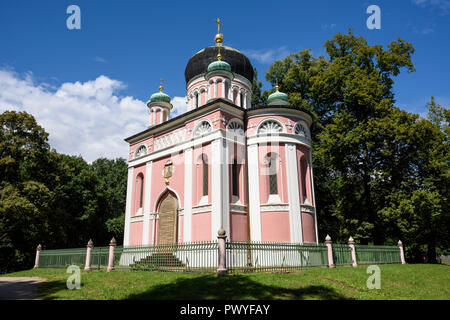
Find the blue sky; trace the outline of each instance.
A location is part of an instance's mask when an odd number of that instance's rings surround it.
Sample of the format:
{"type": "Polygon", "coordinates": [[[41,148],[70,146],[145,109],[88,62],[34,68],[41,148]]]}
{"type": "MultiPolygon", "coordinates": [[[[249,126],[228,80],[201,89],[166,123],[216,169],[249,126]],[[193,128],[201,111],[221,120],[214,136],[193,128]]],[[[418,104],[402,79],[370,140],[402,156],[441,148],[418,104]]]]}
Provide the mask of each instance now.
{"type": "Polygon", "coordinates": [[[450,102],[450,42],[450,0],[346,1],[189,1],[102,1],[98,0],[46,1],[0,0],[0,112],[6,109],[26,110],[32,113],[50,134],[50,142],[58,151],[71,154],[82,154],[89,162],[99,156],[127,156],[127,150],[123,138],[145,128],[147,112],[145,104],[151,94],[157,91],[160,77],[164,79],[165,92],[176,99],[176,113],[184,112],[183,101],[185,94],[184,69],[189,58],[200,49],[211,45],[218,26],[212,21],[218,17],[223,21],[224,44],[245,52],[259,72],[259,79],[264,81],[265,72],[274,60],[284,58],[287,54],[311,47],[314,55],[325,54],[323,43],[337,33],[346,33],[351,26],[357,35],[365,37],[369,43],[386,45],[399,37],[412,43],[415,49],[413,60],[417,72],[409,74],[405,71],[397,77],[394,89],[398,106],[412,112],[424,114],[426,102],[434,95],[438,103],[448,106],[450,102]],[[66,26],[67,6],[77,4],[81,10],[81,30],[68,30],[66,26]],[[381,8],[381,30],[368,30],[366,8],[373,3],[381,8]]]}

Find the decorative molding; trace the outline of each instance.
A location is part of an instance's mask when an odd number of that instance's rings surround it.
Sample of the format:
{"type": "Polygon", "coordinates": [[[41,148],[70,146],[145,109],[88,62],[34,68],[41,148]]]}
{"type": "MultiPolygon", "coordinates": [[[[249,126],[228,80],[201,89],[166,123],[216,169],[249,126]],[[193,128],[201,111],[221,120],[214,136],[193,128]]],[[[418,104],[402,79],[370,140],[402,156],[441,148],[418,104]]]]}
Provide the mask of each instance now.
{"type": "Polygon", "coordinates": [[[144,215],[142,214],[140,215],[132,216],[130,220],[131,223],[136,222],[143,222],[144,220],[144,215]]]}
{"type": "Polygon", "coordinates": [[[134,157],[137,158],[147,155],[147,147],[143,144],[141,144],[141,145],[137,147],[135,152],[134,157]]]}
{"type": "Polygon", "coordinates": [[[261,204],[260,206],[260,210],[261,212],[280,211],[289,211],[289,204],[261,204]]]}
{"type": "Polygon", "coordinates": [[[308,205],[302,204],[301,207],[301,212],[305,212],[313,214],[315,213],[315,207],[308,205]]]}
{"type": "Polygon", "coordinates": [[[204,120],[197,124],[193,134],[195,138],[196,137],[202,136],[204,135],[211,132],[212,130],[212,126],[208,121],[204,120]]]}
{"type": "Polygon", "coordinates": [[[262,120],[258,127],[257,134],[269,134],[285,132],[285,130],[282,123],[279,121],[275,119],[269,118],[270,119],[266,119],[262,120]]]}
{"type": "Polygon", "coordinates": [[[310,138],[308,127],[304,122],[300,120],[295,125],[293,131],[295,134],[309,138],[310,138]]]}
{"type": "Polygon", "coordinates": [[[230,212],[245,213],[247,213],[247,206],[245,205],[239,205],[230,203],[229,205],[230,207],[230,212]]]}
{"type": "Polygon", "coordinates": [[[154,142],[154,150],[152,151],[155,151],[169,147],[183,142],[186,141],[186,136],[187,130],[188,129],[184,128],[176,131],[164,136],[155,139],[154,142]]]}
{"type": "Polygon", "coordinates": [[[212,206],[210,205],[204,205],[200,206],[194,207],[192,209],[192,214],[202,213],[207,212],[211,212],[212,208],[212,206]]]}

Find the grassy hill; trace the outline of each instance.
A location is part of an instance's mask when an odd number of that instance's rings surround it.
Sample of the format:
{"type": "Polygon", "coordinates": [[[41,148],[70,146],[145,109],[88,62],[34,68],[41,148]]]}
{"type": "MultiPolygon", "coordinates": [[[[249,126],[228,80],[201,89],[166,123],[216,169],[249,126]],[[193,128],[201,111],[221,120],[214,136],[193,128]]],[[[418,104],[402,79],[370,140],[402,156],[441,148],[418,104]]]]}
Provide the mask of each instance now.
{"type": "Polygon", "coordinates": [[[237,274],[218,277],[214,274],[200,274],[184,273],[119,271],[108,273],[103,271],[81,272],[81,290],[68,290],[66,284],[69,275],[62,269],[42,269],[23,271],[2,276],[36,276],[45,278],[49,280],[40,286],[39,293],[43,299],[71,299],[84,300],[107,299],[158,299],[170,300],[187,299],[191,300],[216,299],[242,299],[246,300],[285,299],[291,300],[306,299],[329,299],[336,300],[357,299],[370,300],[383,299],[418,300],[429,299],[450,300],[450,266],[438,265],[416,264],[412,265],[380,265],[381,273],[381,289],[367,289],[366,282],[370,274],[366,274],[367,266],[351,267],[341,267],[333,269],[317,268],[288,273],[265,273],[237,274]]]}

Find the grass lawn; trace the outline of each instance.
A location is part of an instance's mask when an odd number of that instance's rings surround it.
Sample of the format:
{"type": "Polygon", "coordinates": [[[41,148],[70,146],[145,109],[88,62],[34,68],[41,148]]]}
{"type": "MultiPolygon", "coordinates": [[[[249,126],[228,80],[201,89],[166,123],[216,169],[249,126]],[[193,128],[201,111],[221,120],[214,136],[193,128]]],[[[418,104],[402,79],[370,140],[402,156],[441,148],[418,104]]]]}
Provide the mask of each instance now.
{"type": "Polygon", "coordinates": [[[66,284],[69,275],[62,269],[41,269],[24,271],[3,275],[20,277],[35,276],[46,278],[48,281],[39,287],[39,293],[43,299],[71,299],[84,300],[107,299],[162,299],[166,300],[241,299],[245,300],[262,299],[286,299],[290,300],[307,299],[331,299],[335,300],[356,299],[372,300],[377,299],[399,299],[416,300],[429,299],[450,300],[450,266],[443,265],[409,264],[405,265],[380,265],[381,273],[381,289],[367,289],[366,282],[370,274],[366,273],[367,266],[310,269],[288,273],[265,273],[237,274],[218,277],[214,274],[197,274],[185,273],[117,271],[109,273],[103,271],[81,272],[81,289],[68,290],[66,284]]]}

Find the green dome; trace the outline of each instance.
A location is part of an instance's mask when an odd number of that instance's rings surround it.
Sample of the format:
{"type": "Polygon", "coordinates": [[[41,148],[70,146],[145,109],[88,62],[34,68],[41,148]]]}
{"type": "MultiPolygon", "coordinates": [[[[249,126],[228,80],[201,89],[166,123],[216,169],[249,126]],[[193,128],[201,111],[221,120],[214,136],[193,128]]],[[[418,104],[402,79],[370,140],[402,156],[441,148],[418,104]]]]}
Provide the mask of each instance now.
{"type": "Polygon", "coordinates": [[[227,62],[219,60],[215,61],[213,61],[213,62],[209,64],[207,70],[208,72],[218,70],[225,70],[231,72],[231,66],[227,62]]]}
{"type": "Polygon", "coordinates": [[[171,99],[169,95],[166,94],[161,91],[160,92],[154,93],[150,98],[150,102],[165,102],[170,103],[171,99]]]}
{"type": "Polygon", "coordinates": [[[284,93],[278,91],[278,88],[275,92],[270,95],[269,96],[267,102],[268,103],[272,102],[276,100],[282,100],[287,102],[288,100],[288,95],[284,93]]]}

